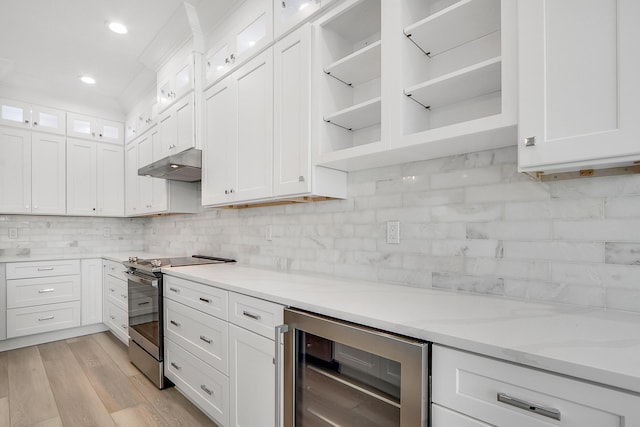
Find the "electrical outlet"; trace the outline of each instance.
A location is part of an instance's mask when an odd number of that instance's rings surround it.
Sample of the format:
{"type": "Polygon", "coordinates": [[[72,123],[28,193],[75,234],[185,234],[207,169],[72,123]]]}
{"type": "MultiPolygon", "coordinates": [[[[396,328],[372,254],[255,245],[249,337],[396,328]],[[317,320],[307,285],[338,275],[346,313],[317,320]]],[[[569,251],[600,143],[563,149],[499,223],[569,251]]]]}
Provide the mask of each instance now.
{"type": "Polygon", "coordinates": [[[400,244],[400,221],[387,221],[387,244],[400,244]]]}
{"type": "Polygon", "coordinates": [[[18,237],[18,229],[16,228],[9,228],[8,231],[8,235],[9,239],[17,239],[18,237]]]}
{"type": "Polygon", "coordinates": [[[265,228],[265,240],[268,241],[272,241],[272,227],[271,225],[267,225],[265,228]]]}
{"type": "Polygon", "coordinates": [[[104,227],[103,232],[103,237],[105,238],[109,238],[111,234],[110,233],[110,227],[104,227]]]}

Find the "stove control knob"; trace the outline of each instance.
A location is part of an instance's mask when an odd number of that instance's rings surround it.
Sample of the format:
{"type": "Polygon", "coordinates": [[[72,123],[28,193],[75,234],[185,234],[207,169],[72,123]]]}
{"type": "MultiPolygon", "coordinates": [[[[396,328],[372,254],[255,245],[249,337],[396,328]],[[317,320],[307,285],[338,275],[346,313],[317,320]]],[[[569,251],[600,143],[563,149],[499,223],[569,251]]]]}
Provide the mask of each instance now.
{"type": "Polygon", "coordinates": [[[138,261],[138,257],[134,256],[130,257],[129,258],[129,262],[136,263],[138,261]]]}
{"type": "Polygon", "coordinates": [[[154,267],[161,267],[162,265],[162,261],[158,259],[154,259],[156,260],[151,260],[151,265],[154,267]]]}

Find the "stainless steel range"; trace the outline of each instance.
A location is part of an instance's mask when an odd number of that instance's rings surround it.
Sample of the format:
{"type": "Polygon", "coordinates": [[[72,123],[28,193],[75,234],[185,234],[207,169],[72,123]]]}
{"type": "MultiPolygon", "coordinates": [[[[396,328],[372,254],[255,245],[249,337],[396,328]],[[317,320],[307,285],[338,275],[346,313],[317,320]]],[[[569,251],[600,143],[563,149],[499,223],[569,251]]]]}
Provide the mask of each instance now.
{"type": "Polygon", "coordinates": [[[164,377],[163,362],[163,303],[162,268],[235,262],[235,260],[201,255],[194,255],[190,257],[184,257],[149,259],[139,259],[133,256],[123,263],[127,270],[128,277],[129,337],[129,351],[130,361],[157,386],[161,389],[170,384],[164,377]]]}

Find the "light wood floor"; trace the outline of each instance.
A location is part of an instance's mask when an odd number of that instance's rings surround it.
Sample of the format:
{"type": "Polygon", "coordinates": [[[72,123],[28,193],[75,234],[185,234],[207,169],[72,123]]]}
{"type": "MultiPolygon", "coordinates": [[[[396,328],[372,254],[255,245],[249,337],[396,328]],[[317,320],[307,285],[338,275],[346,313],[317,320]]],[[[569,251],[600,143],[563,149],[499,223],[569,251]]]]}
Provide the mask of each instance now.
{"type": "Polygon", "coordinates": [[[159,390],[129,362],[127,348],[108,332],[104,332],[0,353],[0,427],[54,427],[125,426],[129,427],[160,426],[217,426],[174,388],[159,390]]]}

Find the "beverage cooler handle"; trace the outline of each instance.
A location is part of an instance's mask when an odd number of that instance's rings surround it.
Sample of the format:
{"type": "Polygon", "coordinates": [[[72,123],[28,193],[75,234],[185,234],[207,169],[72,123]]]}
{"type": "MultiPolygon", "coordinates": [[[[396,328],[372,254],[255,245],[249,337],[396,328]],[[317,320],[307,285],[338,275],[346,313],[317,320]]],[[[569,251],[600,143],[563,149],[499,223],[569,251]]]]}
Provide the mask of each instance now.
{"type": "Polygon", "coordinates": [[[282,399],[282,385],[281,381],[282,377],[282,365],[281,361],[282,353],[282,335],[290,330],[287,324],[275,326],[275,356],[274,360],[275,368],[275,427],[280,427],[282,415],[281,413],[282,399]]]}

